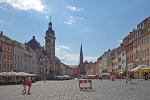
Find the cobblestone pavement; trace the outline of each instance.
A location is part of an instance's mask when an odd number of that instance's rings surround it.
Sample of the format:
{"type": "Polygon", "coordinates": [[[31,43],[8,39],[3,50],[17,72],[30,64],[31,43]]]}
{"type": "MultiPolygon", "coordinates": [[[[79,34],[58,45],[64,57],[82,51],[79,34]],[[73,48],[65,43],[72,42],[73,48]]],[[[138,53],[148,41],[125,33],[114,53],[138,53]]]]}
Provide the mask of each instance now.
{"type": "Polygon", "coordinates": [[[77,80],[67,80],[63,81],[48,81],[45,83],[42,81],[37,82],[32,84],[31,93],[30,95],[25,94],[23,96],[21,92],[23,88],[21,85],[10,85],[0,86],[0,100],[150,100],[150,81],[140,80],[133,80],[133,84],[128,83],[127,85],[125,82],[125,80],[117,80],[113,81],[107,80],[103,80],[102,82],[97,80],[92,80],[93,90],[94,91],[80,91],[79,88],[79,84],[77,80]]]}

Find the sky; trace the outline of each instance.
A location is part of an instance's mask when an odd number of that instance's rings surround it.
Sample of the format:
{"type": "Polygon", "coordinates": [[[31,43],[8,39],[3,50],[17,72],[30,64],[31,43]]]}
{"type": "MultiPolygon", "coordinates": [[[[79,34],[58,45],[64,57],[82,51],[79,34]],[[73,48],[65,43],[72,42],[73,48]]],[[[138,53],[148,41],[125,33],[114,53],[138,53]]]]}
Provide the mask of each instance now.
{"type": "Polygon", "coordinates": [[[24,43],[30,41],[34,35],[36,39],[42,46],[45,46],[45,39],[44,39],[46,31],[48,28],[48,24],[50,21],[49,16],[51,16],[51,21],[53,25],[52,27],[55,32],[55,38],[56,36],[55,45],[55,55],[60,59],[62,63],[69,65],[79,65],[80,48],[82,42],[83,57],[83,61],[87,60],[89,62],[93,62],[97,61],[97,58],[101,56],[103,53],[109,49],[113,49],[118,47],[122,41],[133,29],[137,29],[137,25],[145,19],[150,16],[150,0],[0,0],[0,31],[3,31],[3,34],[14,40],[24,43]]]}

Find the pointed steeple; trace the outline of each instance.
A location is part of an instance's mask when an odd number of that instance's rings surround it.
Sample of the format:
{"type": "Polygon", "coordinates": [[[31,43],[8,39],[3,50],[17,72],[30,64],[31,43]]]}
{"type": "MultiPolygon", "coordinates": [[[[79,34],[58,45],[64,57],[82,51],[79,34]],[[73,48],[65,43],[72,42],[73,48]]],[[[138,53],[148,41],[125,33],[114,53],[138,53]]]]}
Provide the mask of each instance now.
{"type": "Polygon", "coordinates": [[[51,20],[51,16],[49,16],[50,20],[49,25],[49,29],[52,30],[52,25],[51,20]]]}
{"type": "Polygon", "coordinates": [[[51,16],[49,16],[50,20],[48,30],[47,29],[46,33],[54,34],[54,32],[52,28],[51,16]]]}
{"type": "Polygon", "coordinates": [[[81,44],[80,53],[80,57],[83,57],[82,46],[82,42],[81,44]]]}

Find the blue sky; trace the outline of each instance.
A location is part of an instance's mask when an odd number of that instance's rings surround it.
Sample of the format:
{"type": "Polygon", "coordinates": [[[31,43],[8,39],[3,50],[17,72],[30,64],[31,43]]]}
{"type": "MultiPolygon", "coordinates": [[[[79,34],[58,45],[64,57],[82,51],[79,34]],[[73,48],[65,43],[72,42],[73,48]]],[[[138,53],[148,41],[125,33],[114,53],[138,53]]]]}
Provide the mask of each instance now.
{"type": "Polygon", "coordinates": [[[51,16],[53,25],[53,30],[55,31],[56,41],[56,55],[63,63],[71,65],[77,65],[79,62],[80,47],[82,42],[84,60],[91,61],[95,62],[99,56],[109,49],[117,48],[121,42],[123,38],[127,36],[134,28],[135,30],[137,25],[146,18],[150,16],[150,0],[92,0],[0,0],[0,31],[4,32],[3,34],[11,38],[11,39],[16,40],[22,43],[28,42],[34,35],[36,39],[43,46],[46,44],[44,39],[45,33],[48,28],[49,18],[48,16],[51,16]]]}

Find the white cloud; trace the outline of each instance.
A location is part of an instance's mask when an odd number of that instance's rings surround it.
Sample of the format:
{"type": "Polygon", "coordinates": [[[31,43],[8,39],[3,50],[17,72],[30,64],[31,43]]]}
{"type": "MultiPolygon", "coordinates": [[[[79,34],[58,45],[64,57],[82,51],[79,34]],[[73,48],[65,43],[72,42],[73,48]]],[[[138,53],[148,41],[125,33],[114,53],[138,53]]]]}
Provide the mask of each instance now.
{"type": "Polygon", "coordinates": [[[63,54],[67,54],[67,52],[62,52],[63,54]]]}
{"type": "Polygon", "coordinates": [[[60,45],[59,48],[67,49],[71,49],[69,47],[60,45]]]}
{"type": "Polygon", "coordinates": [[[32,9],[33,10],[41,12],[44,12],[44,8],[46,8],[46,6],[44,6],[40,0],[0,0],[0,3],[2,3],[2,2],[10,4],[11,6],[17,9],[26,10],[32,9]]]}
{"type": "Polygon", "coordinates": [[[55,50],[55,52],[58,54],[63,51],[60,50],[65,49],[71,49],[69,47],[60,45],[57,47],[56,45],[55,50]]]}
{"type": "Polygon", "coordinates": [[[61,49],[57,47],[55,47],[55,52],[58,54],[59,53],[61,49]]]}
{"type": "Polygon", "coordinates": [[[66,22],[62,22],[65,24],[72,24],[76,22],[76,20],[83,20],[84,18],[83,17],[79,17],[75,18],[73,16],[69,16],[69,20],[66,22]]]}
{"type": "Polygon", "coordinates": [[[84,10],[84,9],[71,6],[72,5],[68,5],[67,8],[74,11],[79,11],[84,10]]]}
{"type": "Polygon", "coordinates": [[[71,16],[69,16],[69,21],[68,22],[64,22],[64,24],[71,24],[75,23],[75,18],[71,16]]]}
{"type": "Polygon", "coordinates": [[[119,44],[120,43],[124,42],[122,40],[118,40],[119,44]]]}
{"type": "Polygon", "coordinates": [[[1,23],[4,21],[0,20],[1,23]]]}
{"type": "Polygon", "coordinates": [[[84,28],[83,27],[82,32],[90,32],[94,30],[94,28],[88,27],[84,28]]]}
{"type": "Polygon", "coordinates": [[[49,19],[49,16],[44,17],[47,19],[49,19]]]}
{"type": "Polygon", "coordinates": [[[75,19],[83,20],[85,18],[81,17],[79,17],[75,19]]]}

